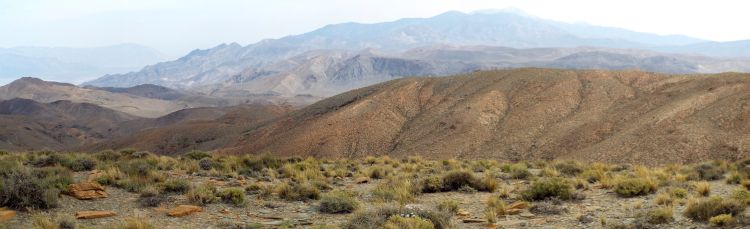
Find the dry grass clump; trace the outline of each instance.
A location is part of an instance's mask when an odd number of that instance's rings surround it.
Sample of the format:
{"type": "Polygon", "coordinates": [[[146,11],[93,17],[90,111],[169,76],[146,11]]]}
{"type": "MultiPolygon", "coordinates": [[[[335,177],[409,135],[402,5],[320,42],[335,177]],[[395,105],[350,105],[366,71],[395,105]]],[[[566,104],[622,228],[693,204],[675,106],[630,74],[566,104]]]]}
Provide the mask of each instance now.
{"type": "Polygon", "coordinates": [[[354,211],[359,207],[359,203],[356,199],[357,194],[352,192],[337,190],[328,193],[322,196],[320,204],[319,211],[324,213],[335,214],[350,213],[354,211]]]}
{"type": "Polygon", "coordinates": [[[714,216],[709,219],[709,223],[714,226],[719,227],[724,227],[731,226],[735,221],[734,217],[730,214],[722,214],[720,215],[714,216]]]}
{"type": "Polygon", "coordinates": [[[701,221],[707,221],[712,217],[717,216],[723,214],[737,215],[741,213],[745,210],[745,205],[736,200],[728,199],[723,199],[720,197],[713,197],[711,198],[703,199],[695,202],[689,203],[687,207],[684,212],[685,216],[694,220],[701,221]]]}
{"type": "Polygon", "coordinates": [[[441,211],[449,212],[453,214],[456,214],[454,213],[458,212],[459,206],[460,203],[458,201],[454,200],[443,200],[445,201],[441,201],[437,206],[437,209],[441,211]]]}
{"type": "Polygon", "coordinates": [[[162,184],[162,191],[168,193],[172,193],[183,194],[187,192],[191,189],[190,183],[188,181],[180,179],[173,179],[167,181],[162,184]]]}
{"type": "Polygon", "coordinates": [[[281,199],[288,200],[298,201],[309,200],[316,200],[320,198],[320,192],[318,188],[309,183],[281,183],[276,186],[276,192],[281,199]]]}
{"type": "Polygon", "coordinates": [[[242,206],[246,203],[245,192],[243,189],[237,188],[227,188],[229,189],[225,189],[218,192],[217,195],[222,201],[223,202],[228,204],[232,204],[236,206],[242,206]]]}
{"type": "Polygon", "coordinates": [[[623,178],[625,179],[618,180],[615,184],[614,190],[619,196],[624,197],[629,197],[640,196],[649,194],[654,193],[657,189],[656,183],[647,178],[623,178]]]}
{"type": "Polygon", "coordinates": [[[697,182],[694,184],[694,188],[697,193],[701,196],[709,196],[710,194],[711,187],[710,183],[703,181],[701,182],[697,182]]]}
{"type": "Polygon", "coordinates": [[[659,207],[661,208],[656,208],[648,211],[646,215],[646,220],[648,223],[655,224],[664,224],[669,223],[674,221],[673,213],[673,209],[670,207],[659,207]]]}
{"type": "Polygon", "coordinates": [[[129,218],[125,220],[120,222],[113,225],[108,226],[108,228],[119,229],[152,229],[156,227],[152,226],[148,219],[142,218],[129,218]]]}
{"type": "Polygon", "coordinates": [[[556,163],[554,166],[555,169],[564,175],[569,176],[575,176],[583,172],[585,167],[578,162],[574,161],[566,161],[564,162],[556,163]]]}
{"type": "Polygon", "coordinates": [[[187,192],[186,196],[189,202],[193,204],[200,205],[204,205],[214,203],[218,200],[217,194],[217,189],[213,185],[207,184],[203,184],[195,188],[193,188],[187,192]]]}
{"type": "MultiPolygon", "coordinates": [[[[341,229],[379,229],[384,227],[391,217],[395,216],[409,218],[414,218],[418,217],[429,222],[436,229],[456,228],[451,223],[452,214],[447,212],[422,210],[420,209],[407,209],[392,207],[382,207],[374,210],[355,213],[348,221],[341,225],[341,229]]],[[[396,226],[401,226],[397,224],[396,226]]]]}
{"type": "Polygon", "coordinates": [[[543,178],[539,180],[532,183],[533,184],[521,193],[521,194],[524,199],[532,201],[546,200],[547,199],[554,198],[562,200],[567,200],[571,199],[572,189],[571,183],[563,178],[559,178],[543,178]]]}
{"type": "Polygon", "coordinates": [[[434,229],[435,227],[433,223],[428,220],[422,218],[417,216],[415,217],[404,217],[397,215],[389,217],[387,221],[383,224],[381,228],[386,229],[434,229]]]}
{"type": "Polygon", "coordinates": [[[416,201],[416,195],[420,194],[420,190],[419,186],[415,185],[413,181],[409,179],[405,178],[397,178],[393,177],[377,184],[375,188],[371,192],[372,196],[376,201],[385,202],[395,201],[402,205],[416,201]]]}
{"type": "Polygon", "coordinates": [[[427,193],[456,191],[463,190],[472,190],[488,192],[493,192],[497,189],[498,185],[497,181],[491,175],[487,174],[482,178],[478,178],[471,172],[463,170],[458,170],[456,171],[451,171],[445,174],[441,177],[435,176],[431,176],[422,180],[421,184],[422,186],[421,191],[427,193]]]}

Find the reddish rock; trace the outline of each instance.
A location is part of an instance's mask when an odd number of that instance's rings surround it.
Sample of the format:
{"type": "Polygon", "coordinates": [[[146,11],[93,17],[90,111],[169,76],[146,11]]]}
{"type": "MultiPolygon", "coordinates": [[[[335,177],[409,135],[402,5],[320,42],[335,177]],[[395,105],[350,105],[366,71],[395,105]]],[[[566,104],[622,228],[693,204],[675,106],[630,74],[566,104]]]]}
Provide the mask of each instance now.
{"type": "Polygon", "coordinates": [[[9,220],[13,218],[16,214],[16,211],[1,209],[0,210],[0,222],[4,222],[9,220]]]}
{"type": "Polygon", "coordinates": [[[168,216],[177,217],[181,217],[189,215],[198,212],[202,212],[202,208],[198,206],[190,205],[180,205],[177,207],[169,210],[167,214],[168,216]]]}
{"type": "Polygon", "coordinates": [[[519,209],[517,210],[525,209],[529,207],[529,203],[524,201],[518,201],[513,203],[507,208],[512,209],[519,209]]]}
{"type": "Polygon", "coordinates": [[[109,211],[79,211],[81,212],[76,212],[75,215],[76,219],[92,219],[108,217],[115,216],[116,214],[115,212],[109,211]]]}
{"type": "Polygon", "coordinates": [[[68,194],[80,200],[88,200],[101,198],[105,198],[108,196],[105,191],[104,187],[97,183],[89,181],[90,182],[83,182],[75,184],[70,184],[68,187],[68,194]]]}

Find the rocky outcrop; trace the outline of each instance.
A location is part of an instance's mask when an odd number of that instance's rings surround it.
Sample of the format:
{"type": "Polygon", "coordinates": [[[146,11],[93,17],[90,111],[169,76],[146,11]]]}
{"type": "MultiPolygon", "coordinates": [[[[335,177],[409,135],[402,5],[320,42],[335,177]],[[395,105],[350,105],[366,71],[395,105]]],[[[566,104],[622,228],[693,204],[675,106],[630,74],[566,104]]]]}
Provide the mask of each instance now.
{"type": "Polygon", "coordinates": [[[105,198],[108,196],[103,186],[95,182],[89,181],[73,184],[68,185],[68,194],[80,200],[90,200],[94,199],[105,198]]]}
{"type": "Polygon", "coordinates": [[[9,220],[13,218],[16,214],[16,211],[11,210],[7,210],[3,208],[0,208],[0,222],[4,222],[9,220]]]}

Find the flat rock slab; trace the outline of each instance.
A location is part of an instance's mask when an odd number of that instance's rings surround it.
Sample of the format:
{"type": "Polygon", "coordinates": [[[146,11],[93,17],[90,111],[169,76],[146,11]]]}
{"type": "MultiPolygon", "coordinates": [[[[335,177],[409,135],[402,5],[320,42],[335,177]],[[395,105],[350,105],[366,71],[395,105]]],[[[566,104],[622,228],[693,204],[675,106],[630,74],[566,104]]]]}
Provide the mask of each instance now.
{"type": "Polygon", "coordinates": [[[80,182],[82,183],[70,184],[68,187],[68,193],[77,199],[82,200],[89,200],[94,199],[105,198],[108,196],[103,186],[95,182],[80,182]]]}
{"type": "Polygon", "coordinates": [[[169,210],[167,213],[168,216],[175,217],[181,217],[189,215],[197,212],[201,212],[203,211],[201,207],[192,205],[179,205],[179,206],[169,210]]]}
{"type": "Polygon", "coordinates": [[[16,211],[9,210],[5,210],[4,209],[0,210],[0,222],[4,222],[9,220],[13,218],[16,214],[16,211]]]}
{"type": "Polygon", "coordinates": [[[117,215],[115,214],[117,213],[110,211],[79,211],[81,212],[76,212],[75,215],[76,219],[92,219],[109,217],[117,215]]]}

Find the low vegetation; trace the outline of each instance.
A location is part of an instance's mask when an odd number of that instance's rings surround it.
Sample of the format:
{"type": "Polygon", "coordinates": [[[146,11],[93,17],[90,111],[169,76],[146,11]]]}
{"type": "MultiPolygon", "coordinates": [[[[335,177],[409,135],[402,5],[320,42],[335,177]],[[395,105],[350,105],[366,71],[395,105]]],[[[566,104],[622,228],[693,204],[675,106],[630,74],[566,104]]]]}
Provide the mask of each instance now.
{"type": "MultiPolygon", "coordinates": [[[[745,227],[749,221],[742,213],[750,203],[750,160],[733,163],[717,161],[695,165],[672,165],[657,167],[595,163],[588,164],[574,161],[533,161],[506,163],[490,160],[450,160],[435,161],[414,157],[399,158],[371,157],[361,160],[298,158],[279,158],[268,156],[228,156],[196,151],[174,157],[132,150],[109,151],[92,154],[41,152],[21,153],[0,153],[0,207],[27,212],[43,212],[60,206],[60,194],[69,194],[68,185],[86,179],[106,186],[132,192],[137,199],[134,206],[142,208],[169,208],[177,203],[203,206],[220,205],[225,214],[245,210],[249,206],[273,209],[286,206],[307,205],[326,217],[341,217],[342,224],[331,227],[316,225],[312,228],[456,228],[461,219],[481,220],[488,224],[501,221],[507,217],[525,219],[517,214],[530,213],[540,217],[576,217],[586,227],[636,227],[650,225],[674,226],[676,216],[683,215],[693,222],[720,227],[745,227]],[[633,222],[615,220],[591,213],[572,216],[586,196],[613,198],[633,222]],[[467,202],[473,195],[481,196],[482,200],[467,202]]],[[[38,224],[56,228],[83,228],[79,220],[39,217],[38,224]]],[[[108,227],[113,228],[154,228],[152,222],[130,219],[108,227]]],[[[248,222],[220,222],[231,228],[247,228],[248,222]]],[[[295,228],[293,220],[282,224],[295,228]]]]}

